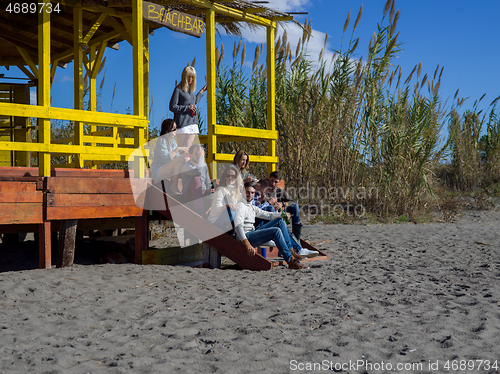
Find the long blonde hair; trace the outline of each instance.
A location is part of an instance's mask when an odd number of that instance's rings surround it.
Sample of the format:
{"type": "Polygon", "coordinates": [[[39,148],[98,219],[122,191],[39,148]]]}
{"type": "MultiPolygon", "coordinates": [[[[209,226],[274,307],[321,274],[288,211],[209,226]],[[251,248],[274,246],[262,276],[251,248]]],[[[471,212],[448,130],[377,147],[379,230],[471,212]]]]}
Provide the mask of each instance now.
{"type": "Polygon", "coordinates": [[[179,88],[184,91],[186,92],[190,91],[191,92],[195,92],[196,88],[196,72],[193,66],[186,66],[183,70],[181,78],[181,83],[179,84],[179,88]],[[190,86],[188,83],[188,77],[193,77],[193,80],[190,86]]]}
{"type": "Polygon", "coordinates": [[[231,199],[230,203],[236,203],[243,200],[242,192],[243,182],[239,168],[231,164],[224,171],[220,180],[219,188],[224,188],[227,194],[231,199]],[[230,189],[227,184],[226,176],[230,170],[236,172],[236,179],[234,188],[230,189]]]}

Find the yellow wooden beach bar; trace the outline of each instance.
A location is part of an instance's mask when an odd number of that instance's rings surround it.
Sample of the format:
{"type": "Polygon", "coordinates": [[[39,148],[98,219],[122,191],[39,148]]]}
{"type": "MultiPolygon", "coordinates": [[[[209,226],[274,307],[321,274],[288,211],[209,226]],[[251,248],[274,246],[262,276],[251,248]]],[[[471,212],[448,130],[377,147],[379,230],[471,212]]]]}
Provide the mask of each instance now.
{"type": "MultiPolygon", "coordinates": [[[[26,76],[26,83],[9,83],[0,74],[0,233],[39,232],[40,268],[51,268],[51,231],[59,231],[60,240],[80,226],[118,227],[135,226],[136,237],[135,242],[136,263],[141,263],[141,251],[147,248],[147,212],[135,205],[130,184],[132,179],[145,177],[144,162],[136,162],[132,171],[100,169],[98,165],[127,161],[134,149],[141,148],[148,141],[149,69],[149,38],[156,28],[163,27],[206,39],[206,65],[208,86],[207,135],[200,137],[208,146],[207,163],[230,162],[234,155],[217,153],[216,143],[264,139],[268,142],[268,154],[252,156],[252,161],[268,163],[268,170],[272,171],[278,161],[274,144],[279,135],[275,128],[274,47],[277,22],[292,20],[292,16],[264,7],[258,1],[228,0],[157,0],[149,2],[137,0],[58,0],[31,2],[0,0],[0,66],[19,68],[26,76]],[[217,24],[227,29],[241,23],[250,23],[267,28],[267,130],[217,125],[215,92],[216,72],[215,32],[217,24]],[[97,75],[107,49],[112,53],[123,42],[132,45],[133,75],[133,112],[129,115],[97,111],[97,75]],[[74,85],[73,91],[74,105],[72,109],[53,107],[51,103],[52,82],[57,70],[73,61],[74,85]],[[73,133],[62,139],[51,140],[51,120],[68,121],[73,124],[73,133]],[[84,75],[88,77],[88,104],[84,107],[84,75]],[[68,161],[53,168],[51,159],[65,156],[68,161]],[[37,101],[30,100],[30,90],[36,89],[37,101]]],[[[216,178],[214,166],[212,178],[216,178]]]]}

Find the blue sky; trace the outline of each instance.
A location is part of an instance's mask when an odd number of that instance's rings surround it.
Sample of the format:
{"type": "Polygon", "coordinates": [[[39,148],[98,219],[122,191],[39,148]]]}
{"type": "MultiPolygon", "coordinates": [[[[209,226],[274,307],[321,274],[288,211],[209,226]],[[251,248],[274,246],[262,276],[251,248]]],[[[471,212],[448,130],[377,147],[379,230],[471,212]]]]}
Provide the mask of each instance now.
{"type": "MultiPolygon", "coordinates": [[[[474,101],[487,93],[479,107],[485,110],[500,93],[500,73],[498,67],[500,48],[498,41],[500,34],[497,18],[500,13],[500,2],[492,0],[482,0],[475,2],[460,0],[432,0],[406,1],[398,0],[395,5],[401,11],[397,28],[400,32],[399,41],[404,43],[397,62],[402,68],[404,77],[408,75],[416,64],[422,62],[422,75],[428,73],[431,77],[437,66],[444,67],[440,91],[443,102],[447,101],[449,107],[458,88],[460,97],[471,97],[464,105],[465,109],[472,108],[474,101]]],[[[325,34],[329,35],[326,57],[330,57],[332,50],[340,48],[343,27],[347,14],[351,9],[351,23],[347,32],[349,34],[362,3],[364,12],[354,35],[360,39],[356,57],[366,57],[369,41],[383,15],[384,0],[270,0],[266,6],[283,11],[299,12],[306,11],[309,15],[296,15],[295,19],[303,24],[305,19],[312,20],[313,34],[307,49],[314,60],[323,46],[325,34]]],[[[205,68],[205,36],[199,39],[162,28],[150,37],[150,98],[152,102],[151,127],[158,127],[163,118],[173,115],[168,112],[168,103],[176,81],[180,80],[181,70],[196,57],[196,67],[198,74],[198,89],[204,84],[205,68]]],[[[125,42],[121,42],[119,51],[106,49],[106,76],[101,99],[103,111],[126,113],[128,108],[132,108],[132,70],[131,47],[125,42]],[[115,98],[111,100],[116,83],[115,98]]],[[[65,69],[58,69],[52,91],[52,106],[72,107],[72,63],[65,69]]],[[[256,45],[265,42],[265,29],[255,32],[245,30],[242,39],[247,45],[247,63],[251,64],[256,45]]],[[[233,42],[240,39],[224,35],[216,37],[216,44],[224,43],[226,51],[226,61],[230,60],[233,42]]],[[[291,45],[295,46],[303,31],[289,22],[287,30],[291,45]]],[[[12,76],[18,68],[13,68],[8,72],[0,67],[0,73],[12,76]]],[[[202,100],[200,108],[205,113],[206,101],[202,100]]]]}

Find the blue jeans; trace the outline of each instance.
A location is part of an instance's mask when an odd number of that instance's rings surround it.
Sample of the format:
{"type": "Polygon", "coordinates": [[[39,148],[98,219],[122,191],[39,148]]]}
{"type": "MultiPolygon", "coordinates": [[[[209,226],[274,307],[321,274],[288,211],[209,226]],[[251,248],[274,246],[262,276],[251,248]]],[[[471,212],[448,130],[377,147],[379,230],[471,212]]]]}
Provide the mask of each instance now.
{"type": "Polygon", "coordinates": [[[245,234],[246,236],[252,246],[256,247],[265,243],[270,240],[274,241],[281,255],[287,263],[293,258],[289,248],[295,248],[296,244],[290,237],[287,227],[282,218],[276,218],[255,230],[245,234]]]}
{"type": "Polygon", "coordinates": [[[293,203],[290,203],[285,209],[285,211],[291,214],[291,221],[293,225],[299,225],[300,223],[300,210],[297,204],[293,203]]]}
{"type": "MultiPolygon", "coordinates": [[[[256,230],[258,229],[266,223],[269,222],[266,220],[258,218],[255,219],[255,223],[254,225],[256,230]]],[[[262,209],[262,210],[270,212],[275,212],[275,210],[273,206],[269,205],[263,208],[262,209]]]]}

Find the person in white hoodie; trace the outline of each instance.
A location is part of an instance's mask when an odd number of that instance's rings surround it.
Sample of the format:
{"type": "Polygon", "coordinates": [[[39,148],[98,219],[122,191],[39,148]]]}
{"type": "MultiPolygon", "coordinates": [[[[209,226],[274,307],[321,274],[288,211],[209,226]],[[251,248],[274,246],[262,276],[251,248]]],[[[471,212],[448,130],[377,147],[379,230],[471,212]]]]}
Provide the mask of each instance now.
{"type": "Polygon", "coordinates": [[[220,182],[219,186],[216,190],[213,197],[211,208],[208,218],[209,222],[215,225],[224,231],[231,231],[237,209],[237,203],[243,200],[242,192],[243,184],[240,173],[237,167],[231,164],[223,173],[220,182]]]}
{"type": "Polygon", "coordinates": [[[257,251],[255,247],[263,244],[271,240],[275,243],[283,259],[287,262],[290,269],[306,269],[307,267],[298,261],[304,258],[293,251],[293,244],[285,224],[280,213],[274,212],[267,212],[253,205],[252,202],[255,192],[252,181],[244,184],[246,201],[238,203],[236,213],[234,220],[234,229],[238,240],[245,246],[247,253],[251,256],[255,255],[257,251]],[[254,225],[256,217],[270,221],[256,230],[255,231],[254,225]]]}

